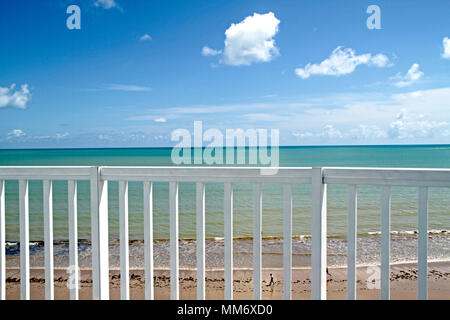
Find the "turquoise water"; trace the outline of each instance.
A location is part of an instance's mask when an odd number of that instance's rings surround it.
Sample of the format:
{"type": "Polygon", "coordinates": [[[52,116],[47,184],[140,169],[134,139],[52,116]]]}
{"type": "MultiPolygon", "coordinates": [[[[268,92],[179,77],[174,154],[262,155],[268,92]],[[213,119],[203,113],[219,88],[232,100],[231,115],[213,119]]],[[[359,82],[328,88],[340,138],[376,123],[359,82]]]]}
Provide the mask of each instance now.
{"type": "MultiPolygon", "coordinates": [[[[450,168],[450,145],[427,146],[363,146],[329,147],[280,147],[280,166],[349,166],[372,167],[439,168],[450,168]]],[[[171,166],[171,148],[149,148],[147,149],[85,149],[43,150],[0,150],[0,166],[81,166],[86,165],[107,166],[171,166]]],[[[417,188],[393,187],[392,192],[392,231],[413,231],[417,229],[417,188]]],[[[377,234],[380,230],[381,221],[379,200],[380,188],[367,186],[358,186],[358,234],[363,235],[377,234]]],[[[283,234],[282,205],[282,185],[264,184],[263,189],[263,237],[279,237],[283,234]]],[[[330,185],[328,191],[328,234],[332,237],[342,238],[346,237],[347,219],[347,186],[330,185]]],[[[252,237],[252,184],[235,184],[234,213],[234,237],[252,237]]],[[[206,184],[206,233],[208,238],[219,238],[223,236],[223,184],[206,184]]],[[[311,187],[306,185],[293,185],[293,235],[311,235],[311,187]]],[[[429,230],[450,230],[450,190],[443,188],[430,188],[429,205],[429,230]]],[[[191,183],[181,183],[179,188],[180,238],[195,238],[195,185],[191,183]]],[[[168,183],[154,183],[154,234],[156,238],[167,239],[169,235],[168,183]]],[[[54,236],[56,240],[64,240],[68,238],[67,229],[67,182],[55,181],[54,186],[54,236]]],[[[142,183],[129,183],[129,220],[130,239],[143,239],[142,183]]],[[[6,181],[6,239],[12,242],[19,240],[18,189],[18,181],[6,181]]],[[[42,181],[30,181],[30,239],[36,241],[43,240],[42,181]]],[[[89,182],[79,181],[78,212],[79,237],[89,239],[90,233],[89,182]]],[[[118,238],[118,183],[110,182],[109,187],[109,206],[110,238],[118,238]]]]}

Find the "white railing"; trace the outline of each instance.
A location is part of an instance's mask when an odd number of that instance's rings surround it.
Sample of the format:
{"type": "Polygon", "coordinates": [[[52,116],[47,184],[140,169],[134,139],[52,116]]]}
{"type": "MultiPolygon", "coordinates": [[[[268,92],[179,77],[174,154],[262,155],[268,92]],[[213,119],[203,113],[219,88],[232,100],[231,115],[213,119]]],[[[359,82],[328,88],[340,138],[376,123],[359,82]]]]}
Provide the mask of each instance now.
{"type": "MultiPolygon", "coordinates": [[[[224,195],[225,299],[233,299],[233,183],[254,183],[253,269],[254,299],[261,299],[262,273],[262,200],[261,183],[278,183],[284,185],[283,202],[284,237],[283,248],[284,280],[284,299],[291,299],[292,283],[292,184],[310,184],[312,188],[312,270],[311,299],[326,299],[327,215],[327,184],[348,184],[348,299],[356,299],[357,185],[381,185],[382,236],[381,259],[381,298],[390,299],[390,210],[391,186],[402,186],[419,187],[418,221],[419,225],[418,276],[418,299],[427,299],[427,217],[428,187],[450,187],[450,170],[442,169],[333,168],[280,168],[268,176],[265,168],[207,167],[0,167],[0,299],[6,299],[5,203],[5,180],[19,180],[20,244],[20,267],[21,299],[30,299],[29,215],[28,194],[28,180],[43,180],[43,193],[45,256],[45,299],[54,299],[53,270],[53,229],[52,180],[68,180],[69,246],[70,265],[76,270],[78,266],[77,237],[77,181],[90,180],[93,299],[109,299],[108,194],[108,181],[119,181],[119,190],[121,299],[129,299],[128,208],[128,181],[143,181],[145,288],[145,299],[154,299],[153,270],[153,219],[152,182],[169,182],[169,187],[171,299],[179,299],[178,215],[178,182],[196,182],[197,272],[197,299],[205,299],[205,182],[224,183],[224,195]]],[[[70,299],[78,299],[78,279],[75,271],[74,285],[70,290],[70,299]]]]}

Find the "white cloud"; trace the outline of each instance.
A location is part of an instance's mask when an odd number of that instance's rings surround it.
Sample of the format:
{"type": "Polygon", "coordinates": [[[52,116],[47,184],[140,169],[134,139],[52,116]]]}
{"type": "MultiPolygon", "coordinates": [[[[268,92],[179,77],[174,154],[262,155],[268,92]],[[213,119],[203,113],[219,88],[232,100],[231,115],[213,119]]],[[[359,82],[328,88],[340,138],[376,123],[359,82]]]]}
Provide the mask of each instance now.
{"type": "Polygon", "coordinates": [[[97,7],[101,7],[105,9],[109,9],[113,8],[118,7],[117,2],[116,4],[115,0],[96,0],[94,3],[95,6],[97,7]]]}
{"type": "Polygon", "coordinates": [[[294,132],[293,135],[298,138],[302,139],[315,137],[320,138],[333,139],[343,139],[348,138],[360,140],[367,140],[372,139],[387,138],[388,134],[383,130],[377,126],[373,125],[360,125],[355,128],[351,129],[346,132],[342,132],[341,130],[337,129],[332,125],[328,124],[329,125],[324,126],[322,130],[318,132],[314,133],[308,131],[306,132],[294,132]]]}
{"type": "Polygon", "coordinates": [[[281,122],[291,119],[287,116],[286,116],[270,113],[250,113],[248,114],[244,114],[243,117],[253,122],[267,121],[272,122],[281,122]]]}
{"type": "Polygon", "coordinates": [[[386,56],[382,54],[377,54],[371,58],[371,60],[370,64],[379,67],[384,67],[389,65],[389,58],[386,56]]]}
{"type": "Polygon", "coordinates": [[[343,48],[339,46],[331,53],[330,57],[324,60],[319,64],[313,64],[309,63],[303,68],[296,68],[295,71],[298,76],[304,79],[308,78],[312,75],[329,75],[338,76],[352,73],[358,65],[364,64],[379,67],[384,67],[389,64],[389,60],[385,55],[381,54],[373,55],[369,53],[368,54],[356,55],[354,50],[350,48],[343,48]]]}
{"type": "Polygon", "coordinates": [[[296,138],[300,138],[301,139],[315,137],[329,139],[340,139],[346,136],[346,135],[341,132],[341,131],[337,129],[332,125],[328,124],[323,127],[321,131],[314,133],[308,131],[306,132],[293,132],[293,134],[296,138]]]}
{"type": "Polygon", "coordinates": [[[419,70],[419,64],[413,64],[405,75],[403,76],[399,73],[395,76],[390,79],[394,81],[394,85],[400,88],[406,87],[411,85],[415,82],[419,80],[424,74],[423,72],[419,70]]]}
{"type": "Polygon", "coordinates": [[[220,54],[221,54],[222,51],[221,50],[217,50],[210,48],[206,46],[205,45],[202,49],[201,54],[204,56],[214,56],[220,54]]]}
{"type": "Polygon", "coordinates": [[[108,84],[103,87],[104,90],[119,91],[130,91],[134,92],[141,91],[151,91],[152,89],[151,87],[134,85],[116,84],[108,84]]]}
{"type": "Polygon", "coordinates": [[[449,124],[445,121],[431,121],[425,118],[424,114],[413,114],[407,111],[407,109],[402,109],[397,115],[395,120],[390,124],[389,136],[392,138],[397,138],[401,139],[410,138],[420,138],[433,137],[437,128],[438,129],[446,126],[449,124]]]}
{"type": "Polygon", "coordinates": [[[349,135],[354,139],[370,139],[387,138],[388,134],[383,130],[377,126],[373,125],[359,125],[357,128],[350,130],[349,135]]]}
{"type": "Polygon", "coordinates": [[[291,108],[287,105],[279,105],[277,109],[282,109],[284,113],[291,114],[290,120],[283,123],[283,128],[291,131],[293,135],[304,143],[319,144],[324,144],[325,138],[333,139],[338,143],[349,143],[369,141],[373,143],[447,143],[450,135],[450,116],[448,112],[450,105],[450,87],[444,88],[415,91],[392,95],[376,94],[367,94],[363,96],[349,94],[340,96],[333,95],[319,99],[302,99],[306,103],[311,105],[300,108],[291,108]]]}
{"type": "Polygon", "coordinates": [[[63,133],[57,133],[56,135],[56,139],[63,139],[68,137],[69,135],[69,133],[67,132],[63,133]]]}
{"type": "Polygon", "coordinates": [[[7,139],[18,138],[26,136],[26,133],[19,129],[16,129],[12,130],[12,131],[8,133],[7,138],[7,139]]]}
{"type": "Polygon", "coordinates": [[[167,122],[167,119],[165,118],[157,118],[153,121],[160,123],[164,123],[167,122]]]}
{"type": "Polygon", "coordinates": [[[253,128],[261,126],[280,129],[280,143],[290,144],[294,141],[317,145],[335,143],[343,144],[364,143],[376,144],[381,143],[447,143],[450,132],[450,87],[415,91],[392,94],[380,92],[366,92],[300,96],[288,98],[284,97],[280,100],[258,103],[253,103],[197,105],[150,109],[144,114],[131,115],[127,120],[147,120],[152,122],[159,117],[170,119],[173,123],[198,120],[200,114],[204,123],[215,123],[219,128],[224,129],[232,127],[253,128]],[[406,118],[398,119],[404,108],[409,112],[406,118]],[[221,123],[217,124],[217,115],[221,116],[221,123]]]}
{"type": "Polygon", "coordinates": [[[446,59],[450,59],[450,39],[448,37],[444,37],[446,38],[443,38],[443,46],[444,52],[442,53],[442,57],[446,59]]]}
{"type": "Polygon", "coordinates": [[[292,134],[296,137],[301,139],[306,138],[308,138],[314,136],[314,134],[310,132],[293,132],[292,134]]]}
{"type": "Polygon", "coordinates": [[[130,134],[129,133],[128,139],[132,141],[136,141],[143,140],[147,137],[146,136],[143,132],[134,132],[130,134]]]}
{"type": "Polygon", "coordinates": [[[111,136],[102,134],[98,136],[98,139],[101,140],[111,141],[113,140],[111,136]]]}
{"type": "Polygon", "coordinates": [[[22,85],[20,90],[14,91],[16,84],[12,84],[9,88],[7,87],[0,87],[0,108],[5,107],[12,107],[21,109],[25,109],[28,103],[31,99],[31,94],[27,84],[22,85]]]}
{"type": "Polygon", "coordinates": [[[15,142],[19,141],[22,142],[44,140],[59,140],[68,138],[70,134],[68,132],[60,133],[55,133],[57,134],[53,136],[47,135],[27,135],[23,130],[19,129],[14,129],[8,133],[6,137],[6,141],[15,142]]]}
{"type": "Polygon", "coordinates": [[[334,127],[335,126],[327,124],[323,129],[318,135],[318,137],[322,137],[330,139],[341,138],[345,137],[344,136],[344,134],[342,134],[340,130],[334,128],[334,127]]]}
{"type": "Polygon", "coordinates": [[[267,99],[272,98],[274,98],[278,96],[277,94],[266,94],[268,95],[263,95],[261,98],[267,99]]]}
{"type": "Polygon", "coordinates": [[[149,34],[145,34],[140,37],[140,41],[148,41],[152,40],[152,38],[149,34]]]}
{"type": "Polygon", "coordinates": [[[239,23],[231,25],[225,32],[225,46],[223,56],[223,63],[234,66],[247,65],[258,62],[266,62],[270,61],[279,54],[279,50],[275,45],[275,40],[272,38],[277,34],[280,21],[275,17],[274,13],[270,12],[265,14],[254,13],[253,16],[249,16],[239,23]]]}

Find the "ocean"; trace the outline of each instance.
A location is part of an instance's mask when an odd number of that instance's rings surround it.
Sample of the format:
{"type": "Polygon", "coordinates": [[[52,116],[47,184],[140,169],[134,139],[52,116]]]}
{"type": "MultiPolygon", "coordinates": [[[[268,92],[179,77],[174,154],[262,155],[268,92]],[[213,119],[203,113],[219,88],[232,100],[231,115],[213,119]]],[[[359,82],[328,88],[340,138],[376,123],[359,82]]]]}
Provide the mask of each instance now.
{"type": "MultiPolygon", "coordinates": [[[[280,166],[292,167],[325,166],[426,168],[450,168],[450,145],[419,145],[415,146],[337,146],[315,147],[280,147],[280,166]]],[[[171,166],[171,148],[123,148],[119,149],[58,149],[36,150],[0,150],[0,166],[171,166]]],[[[391,220],[392,240],[391,254],[393,262],[417,261],[417,188],[403,187],[393,187],[391,220]]],[[[378,264],[380,259],[380,233],[381,227],[380,188],[375,186],[358,186],[358,264],[378,264]]],[[[283,230],[282,207],[282,186],[275,184],[263,184],[263,267],[282,267],[282,240],[283,230]]],[[[429,188],[429,260],[450,260],[450,188],[429,188]]],[[[253,184],[234,184],[234,208],[235,266],[245,268],[252,266],[253,184]]],[[[347,185],[328,185],[328,265],[346,265],[347,209],[347,185]]],[[[311,185],[293,185],[293,265],[301,267],[310,265],[311,229],[311,185]]],[[[207,268],[223,268],[223,184],[209,182],[206,186],[206,214],[207,268]]],[[[195,267],[195,183],[179,183],[179,210],[180,262],[182,267],[195,267]]],[[[155,182],[154,187],[154,216],[155,262],[157,267],[166,268],[169,264],[168,240],[169,236],[169,222],[168,183],[155,182]]],[[[67,182],[55,181],[53,190],[54,210],[55,266],[67,266],[68,239],[67,182]]],[[[143,216],[142,183],[129,182],[129,236],[132,241],[130,248],[130,266],[143,267],[143,216]]],[[[42,181],[30,181],[30,230],[32,266],[43,266],[43,226],[42,181]]],[[[6,231],[8,266],[18,264],[19,245],[18,181],[6,181],[6,231]]],[[[80,266],[90,267],[90,226],[89,185],[88,181],[79,181],[78,186],[78,234],[80,241],[80,266]]],[[[118,183],[109,182],[109,213],[110,263],[112,267],[119,265],[118,183]]]]}

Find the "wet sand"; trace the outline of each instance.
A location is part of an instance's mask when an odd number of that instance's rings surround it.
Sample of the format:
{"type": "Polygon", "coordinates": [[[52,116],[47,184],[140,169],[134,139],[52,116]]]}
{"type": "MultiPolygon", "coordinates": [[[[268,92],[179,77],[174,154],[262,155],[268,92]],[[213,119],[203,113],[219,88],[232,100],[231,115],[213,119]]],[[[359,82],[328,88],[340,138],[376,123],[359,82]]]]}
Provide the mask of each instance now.
{"type": "MultiPolygon", "coordinates": [[[[404,263],[391,265],[391,299],[417,299],[417,263],[404,263]]],[[[450,299],[450,262],[429,262],[428,272],[429,299],[450,299]]],[[[263,299],[283,299],[283,269],[263,269],[263,299]],[[273,274],[275,283],[272,290],[268,285],[270,272],[273,274]]],[[[346,299],[347,291],[347,268],[330,268],[327,286],[327,293],[328,299],[346,299]]],[[[310,299],[311,285],[311,268],[295,268],[292,273],[292,299],[310,299]]],[[[252,269],[236,269],[234,273],[234,299],[253,299],[252,269]]],[[[223,270],[206,270],[206,299],[222,300],[224,296],[224,289],[223,270]]],[[[380,290],[375,288],[369,289],[370,284],[375,285],[372,281],[368,283],[368,278],[372,276],[367,267],[357,267],[357,299],[380,299],[380,290]]],[[[180,299],[196,300],[196,271],[180,269],[180,299]]],[[[170,299],[170,270],[155,270],[155,299],[170,299]]],[[[45,287],[44,272],[43,268],[31,268],[30,273],[31,299],[45,299],[44,291],[45,287]]],[[[7,268],[6,291],[7,299],[20,299],[20,273],[18,268],[7,268]]],[[[136,270],[130,270],[130,299],[144,299],[144,270],[136,270]]],[[[55,269],[55,299],[69,299],[69,290],[67,286],[68,275],[65,269],[55,269]]],[[[91,270],[85,269],[80,271],[80,299],[92,299],[92,287],[91,270]]],[[[110,270],[110,299],[120,299],[120,270],[110,270]]]]}

